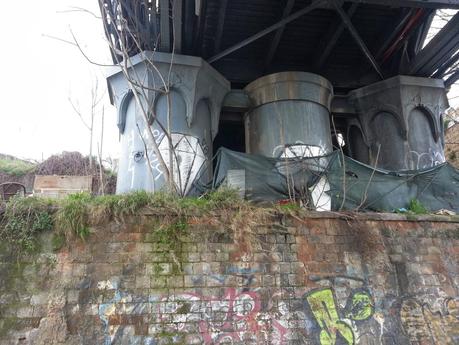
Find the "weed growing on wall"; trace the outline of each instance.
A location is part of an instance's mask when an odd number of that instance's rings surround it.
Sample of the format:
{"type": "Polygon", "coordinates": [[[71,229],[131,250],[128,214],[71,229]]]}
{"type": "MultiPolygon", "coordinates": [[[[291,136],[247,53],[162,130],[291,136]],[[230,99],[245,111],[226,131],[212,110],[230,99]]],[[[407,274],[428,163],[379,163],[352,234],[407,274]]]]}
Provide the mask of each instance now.
{"type": "Polygon", "coordinates": [[[56,214],[56,224],[58,232],[68,238],[72,234],[84,240],[90,235],[89,216],[89,208],[92,197],[86,193],[79,193],[77,194],[69,195],[67,199],[63,200],[56,214]]]}
{"type": "Polygon", "coordinates": [[[85,240],[96,226],[100,226],[112,221],[123,223],[130,216],[141,213],[160,216],[161,221],[155,226],[153,236],[156,243],[165,247],[170,247],[169,252],[177,267],[180,268],[181,246],[181,237],[188,235],[188,223],[191,217],[206,216],[212,220],[212,224],[229,230],[237,242],[242,244],[248,252],[258,241],[252,230],[265,223],[266,219],[276,214],[294,214],[302,211],[295,205],[268,207],[255,206],[240,198],[237,191],[229,189],[219,189],[197,197],[189,197],[183,198],[166,193],[150,193],[141,191],[120,195],[94,196],[85,193],[73,194],[62,200],[53,200],[35,197],[27,198],[14,198],[5,204],[4,215],[0,214],[0,237],[20,248],[28,251],[33,250],[37,243],[36,235],[45,230],[53,230],[52,246],[56,251],[76,238],[85,240]]]}
{"type": "Polygon", "coordinates": [[[54,220],[51,209],[52,201],[44,198],[30,198],[12,197],[6,205],[3,216],[0,221],[0,238],[5,241],[9,242],[14,246],[29,252],[31,252],[38,249],[38,243],[35,236],[39,233],[53,228],[54,220]]]}
{"type": "Polygon", "coordinates": [[[105,224],[113,220],[117,222],[124,222],[126,218],[142,210],[164,213],[163,222],[158,233],[158,241],[162,243],[175,241],[179,233],[184,233],[186,226],[186,217],[191,214],[211,214],[215,211],[234,210],[249,204],[240,199],[236,191],[222,189],[204,195],[198,198],[182,198],[165,193],[150,193],[141,191],[120,195],[92,196],[86,193],[73,194],[62,200],[48,199],[37,197],[22,198],[16,197],[4,204],[3,216],[0,211],[0,234],[1,238],[27,251],[32,251],[36,246],[37,242],[35,235],[43,231],[53,229],[52,246],[57,250],[74,238],[86,239],[90,235],[92,226],[105,224]]]}
{"type": "Polygon", "coordinates": [[[94,222],[103,222],[107,220],[106,218],[115,218],[116,220],[123,221],[125,217],[133,214],[149,204],[152,196],[151,193],[144,191],[136,191],[128,194],[118,195],[109,195],[93,198],[91,210],[91,215],[94,222]]]}
{"type": "Polygon", "coordinates": [[[160,248],[169,253],[173,262],[173,266],[172,273],[182,273],[182,262],[181,258],[182,254],[182,237],[187,235],[188,225],[186,218],[181,217],[177,219],[171,219],[168,217],[164,217],[160,224],[156,224],[153,228],[152,235],[153,242],[159,246],[160,248]]]}
{"type": "Polygon", "coordinates": [[[408,210],[409,211],[415,214],[426,214],[430,212],[427,209],[419,200],[415,199],[411,199],[409,203],[408,210]]]}

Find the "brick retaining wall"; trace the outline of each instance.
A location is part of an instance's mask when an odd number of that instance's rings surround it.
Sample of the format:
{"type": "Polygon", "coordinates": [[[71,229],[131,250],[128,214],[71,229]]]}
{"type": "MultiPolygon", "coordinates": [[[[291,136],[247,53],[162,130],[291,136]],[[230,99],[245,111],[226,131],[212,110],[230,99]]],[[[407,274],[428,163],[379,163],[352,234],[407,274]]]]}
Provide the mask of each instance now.
{"type": "Polygon", "coordinates": [[[180,245],[173,248],[153,242],[151,216],[145,215],[133,218],[126,224],[112,224],[95,230],[86,243],[78,241],[56,253],[50,251],[50,235],[43,235],[43,251],[38,255],[17,257],[3,245],[0,256],[0,344],[296,344],[386,344],[459,344],[459,223],[425,217],[415,222],[399,216],[351,216],[312,213],[309,217],[283,216],[251,229],[249,233],[237,233],[202,217],[193,217],[180,245]]]}

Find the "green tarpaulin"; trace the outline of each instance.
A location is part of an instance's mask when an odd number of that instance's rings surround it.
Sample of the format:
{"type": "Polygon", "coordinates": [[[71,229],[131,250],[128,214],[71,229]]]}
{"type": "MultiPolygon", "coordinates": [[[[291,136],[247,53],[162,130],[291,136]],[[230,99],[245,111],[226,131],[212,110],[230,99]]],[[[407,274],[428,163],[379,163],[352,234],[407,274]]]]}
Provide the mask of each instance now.
{"type": "Polygon", "coordinates": [[[277,159],[237,152],[222,148],[216,154],[216,167],[214,177],[214,187],[218,187],[233,176],[237,177],[245,191],[245,197],[256,202],[275,202],[288,199],[301,200],[305,203],[310,205],[311,196],[310,189],[320,180],[325,178],[328,182],[329,188],[323,191],[331,197],[331,210],[344,210],[393,211],[398,209],[407,208],[411,200],[416,199],[430,211],[435,211],[441,209],[453,210],[459,213],[459,171],[447,163],[442,164],[425,170],[394,172],[376,169],[342,155],[340,151],[336,151],[326,156],[307,158],[285,158],[277,159]]]}

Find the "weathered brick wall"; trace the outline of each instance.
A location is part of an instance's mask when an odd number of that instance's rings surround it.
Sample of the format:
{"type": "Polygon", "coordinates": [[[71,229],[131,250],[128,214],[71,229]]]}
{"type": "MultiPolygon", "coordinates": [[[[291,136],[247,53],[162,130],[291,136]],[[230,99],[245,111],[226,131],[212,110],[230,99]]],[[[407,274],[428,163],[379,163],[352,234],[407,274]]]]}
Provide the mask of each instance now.
{"type": "Polygon", "coordinates": [[[151,216],[133,218],[127,225],[113,224],[96,230],[86,243],[76,242],[70,248],[54,253],[46,250],[51,238],[44,236],[42,253],[27,257],[15,257],[4,245],[0,259],[0,344],[319,344],[459,344],[459,224],[442,218],[411,221],[396,215],[381,219],[364,216],[341,217],[330,215],[311,214],[307,217],[285,217],[242,233],[227,229],[206,218],[194,218],[180,245],[168,250],[167,245],[153,243],[151,216]]]}

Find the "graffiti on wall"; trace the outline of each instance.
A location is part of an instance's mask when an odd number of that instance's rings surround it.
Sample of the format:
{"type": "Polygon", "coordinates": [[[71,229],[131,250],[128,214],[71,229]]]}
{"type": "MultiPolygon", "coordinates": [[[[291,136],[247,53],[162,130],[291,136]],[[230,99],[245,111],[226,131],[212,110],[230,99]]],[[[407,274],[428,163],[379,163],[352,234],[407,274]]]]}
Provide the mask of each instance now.
{"type": "Polygon", "coordinates": [[[127,301],[134,300],[133,296],[117,290],[114,299],[107,303],[99,305],[99,316],[103,324],[105,339],[104,345],[108,345],[124,341],[152,345],[156,343],[155,338],[168,334],[177,339],[184,335],[191,334],[199,334],[201,344],[223,344],[264,339],[270,339],[277,344],[285,344],[288,338],[287,331],[288,320],[276,320],[261,312],[261,297],[256,291],[243,291],[233,288],[227,288],[222,296],[204,296],[194,292],[169,295],[161,297],[149,296],[147,301],[138,302],[126,309],[127,301]],[[147,336],[141,336],[129,333],[118,324],[112,324],[112,320],[116,320],[116,315],[124,312],[131,315],[150,314],[152,324],[150,328],[154,334],[147,336]]]}
{"type": "MultiPolygon", "coordinates": [[[[353,265],[348,258],[349,271],[357,275],[309,276],[310,280],[320,287],[305,291],[275,285],[271,288],[260,288],[262,271],[246,262],[233,266],[227,266],[222,274],[206,275],[207,283],[212,289],[193,289],[163,294],[152,294],[140,296],[121,291],[117,281],[99,281],[98,289],[115,290],[115,297],[106,303],[100,304],[98,310],[105,337],[105,345],[124,343],[154,345],[163,343],[163,337],[167,334],[169,343],[198,343],[208,345],[249,343],[288,344],[295,341],[320,345],[391,344],[459,344],[459,300],[452,298],[434,298],[430,296],[400,296],[375,292],[378,298],[376,302],[366,280],[357,276],[363,275],[356,260],[353,265]],[[143,333],[137,333],[133,325],[140,320],[144,323],[143,333]],[[119,322],[123,317],[126,323],[119,322]],[[230,287],[236,283],[237,287],[230,287]]],[[[202,286],[203,281],[195,281],[196,286],[202,286]]],[[[203,279],[200,275],[194,279],[203,279]]]]}
{"type": "MultiPolygon", "coordinates": [[[[115,298],[99,306],[99,317],[104,327],[105,341],[104,345],[119,343],[125,341],[153,345],[161,335],[167,334],[177,341],[185,337],[194,336],[200,338],[193,341],[208,345],[215,344],[231,344],[245,342],[258,342],[276,344],[287,344],[292,340],[300,338],[312,340],[319,345],[352,344],[357,344],[359,340],[358,329],[364,321],[372,318],[375,308],[370,292],[362,288],[354,289],[347,297],[345,305],[338,305],[333,286],[312,290],[298,296],[275,288],[271,294],[265,295],[257,286],[252,270],[238,269],[231,270],[244,277],[245,286],[237,288],[223,288],[215,291],[222,291],[221,295],[207,295],[194,291],[163,295],[136,296],[120,291],[116,282],[101,282],[98,286],[102,289],[116,289],[115,298]],[[149,334],[140,335],[127,331],[125,327],[116,322],[122,314],[129,315],[131,320],[136,315],[149,316],[149,334]],[[295,301],[303,301],[298,308],[294,307],[295,301]]],[[[221,278],[215,277],[220,282],[221,278]]]]}
{"type": "Polygon", "coordinates": [[[349,323],[353,321],[361,321],[369,319],[374,314],[374,305],[369,292],[365,290],[358,290],[353,292],[349,297],[345,308],[340,313],[333,292],[332,288],[323,288],[325,289],[315,290],[306,294],[305,298],[320,329],[319,339],[320,345],[333,345],[337,343],[337,338],[340,337],[350,345],[355,344],[355,337],[353,328],[349,323]]]}
{"type": "Polygon", "coordinates": [[[459,300],[450,298],[443,299],[439,310],[434,311],[430,305],[414,297],[411,297],[403,300],[400,309],[400,318],[404,329],[410,340],[414,344],[421,343],[449,345],[459,344],[459,300]]]}
{"type": "Polygon", "coordinates": [[[178,295],[166,296],[162,298],[157,312],[161,321],[169,320],[171,315],[173,323],[178,324],[178,331],[182,333],[196,333],[195,325],[197,325],[204,344],[215,344],[232,343],[260,339],[270,331],[272,338],[279,340],[279,344],[284,344],[286,329],[278,322],[272,319],[271,329],[269,329],[269,323],[264,320],[260,320],[261,311],[261,297],[256,291],[243,291],[233,288],[226,288],[223,296],[204,296],[194,293],[186,293],[178,295]]]}

